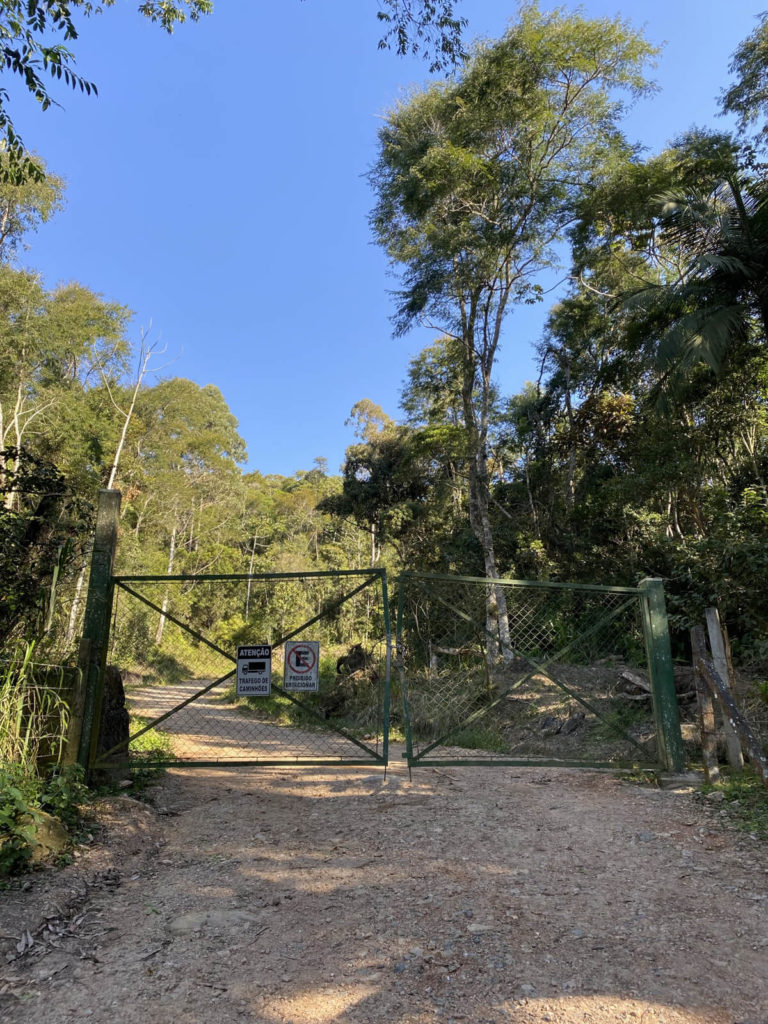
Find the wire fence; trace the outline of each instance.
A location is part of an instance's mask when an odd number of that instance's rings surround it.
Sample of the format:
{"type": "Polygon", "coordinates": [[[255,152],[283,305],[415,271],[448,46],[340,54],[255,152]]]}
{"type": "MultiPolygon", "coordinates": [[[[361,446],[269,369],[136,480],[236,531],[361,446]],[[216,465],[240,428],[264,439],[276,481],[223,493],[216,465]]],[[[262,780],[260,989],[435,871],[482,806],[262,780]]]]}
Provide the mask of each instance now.
{"type": "Polygon", "coordinates": [[[386,762],[387,720],[389,705],[389,623],[384,572],[366,572],[274,574],[255,576],[116,578],[109,661],[121,669],[132,720],[130,753],[148,760],[200,764],[369,763],[386,762]],[[290,659],[304,658],[301,678],[290,659]],[[247,674],[259,666],[259,687],[247,674]]]}
{"type": "Polygon", "coordinates": [[[498,581],[404,573],[399,580],[397,635],[397,683],[401,691],[403,724],[410,763],[538,763],[611,765],[655,763],[658,757],[656,725],[648,666],[641,591],[630,588],[609,588],[516,581],[498,581]]]}

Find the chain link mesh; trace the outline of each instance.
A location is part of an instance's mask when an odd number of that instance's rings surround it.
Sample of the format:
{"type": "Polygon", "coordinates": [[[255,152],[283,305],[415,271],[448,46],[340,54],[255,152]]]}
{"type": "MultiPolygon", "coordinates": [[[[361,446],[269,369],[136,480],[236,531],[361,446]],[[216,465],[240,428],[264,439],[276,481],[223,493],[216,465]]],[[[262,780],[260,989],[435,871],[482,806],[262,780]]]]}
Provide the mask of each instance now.
{"type": "Polygon", "coordinates": [[[132,723],[131,755],[157,760],[191,763],[237,763],[378,762],[384,757],[388,687],[385,600],[381,576],[361,573],[344,575],[166,580],[119,579],[116,584],[110,659],[122,672],[132,723]],[[283,690],[284,645],[287,641],[319,641],[319,692],[294,693],[283,690]],[[236,695],[237,647],[272,644],[271,695],[245,697],[236,695]]]}
{"type": "Polygon", "coordinates": [[[412,764],[424,759],[439,761],[523,761],[607,764],[653,762],[656,757],[655,726],[641,614],[641,594],[636,591],[502,581],[496,582],[405,574],[400,580],[397,634],[397,675],[403,700],[403,716],[412,764]]]}

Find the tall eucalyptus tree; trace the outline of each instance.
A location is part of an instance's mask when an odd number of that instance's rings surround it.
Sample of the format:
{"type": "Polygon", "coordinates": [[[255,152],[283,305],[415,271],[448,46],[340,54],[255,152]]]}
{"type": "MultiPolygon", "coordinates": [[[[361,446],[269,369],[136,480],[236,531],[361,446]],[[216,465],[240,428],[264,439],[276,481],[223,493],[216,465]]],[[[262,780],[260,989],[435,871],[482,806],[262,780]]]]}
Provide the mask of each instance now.
{"type": "MultiPolygon", "coordinates": [[[[560,10],[545,14],[529,2],[501,41],[479,46],[457,81],[439,83],[417,93],[390,111],[379,135],[379,154],[369,176],[378,198],[371,219],[375,236],[403,277],[394,318],[396,333],[403,334],[418,322],[427,323],[455,340],[459,354],[463,422],[467,440],[470,520],[489,579],[499,577],[490,512],[488,437],[493,391],[492,376],[507,316],[515,304],[537,302],[543,291],[536,275],[556,262],[555,244],[564,236],[582,192],[600,182],[616,160],[630,151],[619,127],[624,106],[618,95],[638,96],[650,88],[643,71],[654,51],[644,38],[619,19],[590,19],[560,10]]],[[[488,629],[508,651],[511,643],[502,589],[489,589],[488,629]]]]}

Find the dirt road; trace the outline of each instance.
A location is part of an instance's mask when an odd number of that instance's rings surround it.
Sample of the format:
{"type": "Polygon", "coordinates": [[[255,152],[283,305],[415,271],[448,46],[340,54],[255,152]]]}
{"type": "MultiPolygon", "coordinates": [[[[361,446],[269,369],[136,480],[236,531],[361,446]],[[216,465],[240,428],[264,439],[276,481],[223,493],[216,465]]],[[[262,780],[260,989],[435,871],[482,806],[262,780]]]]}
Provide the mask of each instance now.
{"type": "Polygon", "coordinates": [[[106,1024],[200,1024],[211,1021],[268,1024],[422,1024],[449,1021],[671,1024],[764,1024],[768,1019],[768,859],[763,845],[722,832],[717,805],[698,802],[689,794],[630,786],[609,777],[558,769],[415,769],[412,781],[397,759],[386,777],[378,769],[173,770],[152,794],[154,809],[114,797],[103,805],[104,835],[62,874],[32,876],[30,889],[2,893],[6,962],[0,974],[0,1019],[7,1024],[56,1024],[85,1020],[106,1024]],[[29,928],[32,945],[17,954],[20,923],[29,928]]]}
{"type": "MultiPolygon", "coordinates": [[[[142,687],[126,692],[129,708],[148,722],[162,715],[174,712],[162,724],[162,729],[172,737],[174,755],[182,759],[213,761],[283,760],[287,762],[316,759],[360,760],[369,756],[353,742],[331,729],[304,730],[275,724],[252,710],[228,701],[229,682],[222,683],[177,711],[173,710],[191,699],[207,684],[203,681],[142,687]]],[[[378,753],[380,746],[373,737],[370,748],[378,753]]],[[[375,756],[369,758],[375,764],[375,756]]]]}

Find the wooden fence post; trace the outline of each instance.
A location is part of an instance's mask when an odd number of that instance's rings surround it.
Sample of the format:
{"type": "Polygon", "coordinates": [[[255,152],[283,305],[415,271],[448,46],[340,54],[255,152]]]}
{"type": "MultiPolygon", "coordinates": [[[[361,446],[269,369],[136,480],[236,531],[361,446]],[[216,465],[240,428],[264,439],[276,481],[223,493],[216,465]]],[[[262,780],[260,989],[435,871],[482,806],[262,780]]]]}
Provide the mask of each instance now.
{"type": "MultiPolygon", "coordinates": [[[[711,607],[706,609],[706,619],[713,664],[722,682],[732,692],[733,688],[720,620],[717,608],[711,607]]],[[[722,713],[723,730],[726,742],[729,764],[736,773],[744,770],[744,760],[739,739],[727,713],[722,713]]]]}
{"type": "Polygon", "coordinates": [[[100,490],[88,591],[84,619],[80,664],[83,668],[83,708],[78,750],[78,762],[88,773],[97,742],[100,719],[104,669],[106,665],[112,597],[112,569],[117,540],[121,494],[115,490],[100,490]]]}
{"type": "Polygon", "coordinates": [[[706,782],[712,784],[719,780],[719,770],[717,754],[717,737],[714,705],[709,688],[698,667],[698,662],[707,655],[705,632],[703,626],[695,626],[690,632],[700,731],[703,763],[706,782]]]}
{"type": "Polygon", "coordinates": [[[723,719],[728,718],[735,732],[743,743],[749,757],[764,784],[768,786],[768,760],[757,738],[754,734],[749,723],[737,707],[729,688],[717,671],[710,658],[702,657],[696,660],[695,667],[704,677],[715,701],[718,705],[723,719]]]}

